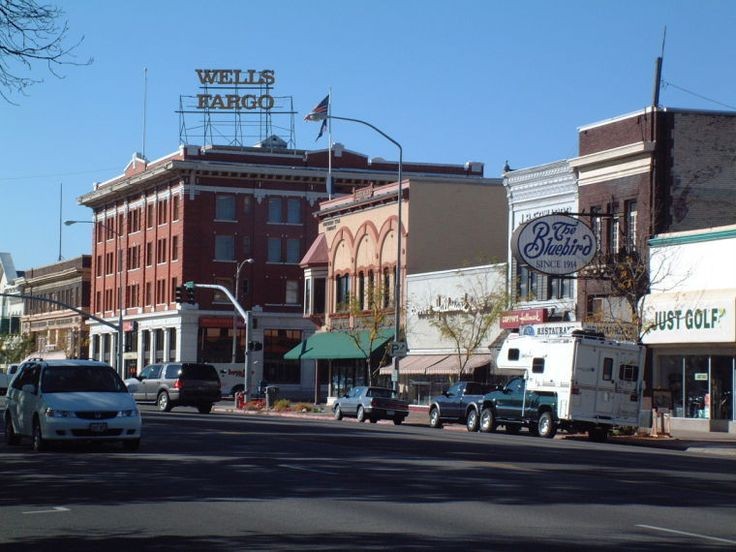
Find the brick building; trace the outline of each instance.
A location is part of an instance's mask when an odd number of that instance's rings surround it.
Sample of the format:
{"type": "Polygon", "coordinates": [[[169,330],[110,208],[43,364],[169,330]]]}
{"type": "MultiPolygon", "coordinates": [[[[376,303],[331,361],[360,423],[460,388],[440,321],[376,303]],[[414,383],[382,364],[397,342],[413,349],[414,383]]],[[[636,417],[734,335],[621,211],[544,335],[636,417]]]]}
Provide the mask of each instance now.
{"type": "MultiPolygon", "coordinates": [[[[298,263],[318,233],[318,223],[313,214],[319,202],[328,199],[325,185],[328,163],[328,150],[311,151],[271,147],[184,146],[166,157],[149,162],[136,154],[121,176],[94,185],[95,189],[78,200],[92,209],[95,223],[92,262],[92,312],[115,323],[121,306],[124,312],[126,373],[133,373],[152,361],[197,360],[210,362],[226,371],[242,365],[245,344],[242,324],[234,319],[232,305],[219,293],[204,289],[197,289],[193,304],[175,303],[175,289],[187,281],[222,285],[232,290],[237,278],[239,303],[254,314],[248,340],[262,344],[262,349],[249,355],[253,383],[265,379],[280,386],[287,397],[311,396],[314,375],[297,362],[284,360],[282,356],[315,327],[303,314],[303,272],[298,263]],[[231,362],[233,349],[236,353],[235,365],[231,362]],[[234,336],[233,325],[240,327],[234,336]]],[[[397,163],[371,159],[337,145],[333,148],[332,175],[335,194],[349,193],[358,188],[395,181],[397,163]]],[[[91,356],[115,363],[115,332],[99,323],[91,323],[91,356]]],[[[483,169],[476,164],[455,165],[403,163],[406,176],[425,174],[472,175],[483,169]]]]}
{"type": "MultiPolygon", "coordinates": [[[[732,224],[736,221],[736,152],[736,113],[696,111],[665,108],[647,108],[640,111],[582,127],[579,131],[579,156],[569,162],[578,174],[579,211],[593,214],[591,223],[600,243],[599,265],[604,266],[622,253],[635,252],[641,257],[643,267],[648,265],[648,240],[657,234],[685,231],[732,224]]],[[[614,297],[609,282],[593,279],[581,280],[578,289],[578,319],[632,318],[630,309],[620,298],[614,297]]]]}
{"type": "Polygon", "coordinates": [[[48,358],[86,358],[88,354],[88,339],[89,331],[83,316],[59,303],[72,306],[83,311],[89,311],[91,258],[88,254],[76,258],[41,267],[27,269],[15,282],[17,287],[23,294],[55,301],[54,303],[42,300],[24,299],[24,312],[21,318],[21,332],[35,337],[36,349],[33,355],[48,358]]]}

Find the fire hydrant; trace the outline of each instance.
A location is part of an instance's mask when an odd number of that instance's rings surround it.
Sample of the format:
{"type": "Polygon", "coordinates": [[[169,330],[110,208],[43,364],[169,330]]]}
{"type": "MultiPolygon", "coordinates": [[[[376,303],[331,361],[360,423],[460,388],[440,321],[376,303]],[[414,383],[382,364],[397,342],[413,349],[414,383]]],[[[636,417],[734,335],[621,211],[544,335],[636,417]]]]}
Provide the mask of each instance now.
{"type": "Polygon", "coordinates": [[[239,391],[234,394],[235,400],[235,405],[236,409],[243,409],[245,405],[245,396],[244,392],[240,391],[239,391]]]}

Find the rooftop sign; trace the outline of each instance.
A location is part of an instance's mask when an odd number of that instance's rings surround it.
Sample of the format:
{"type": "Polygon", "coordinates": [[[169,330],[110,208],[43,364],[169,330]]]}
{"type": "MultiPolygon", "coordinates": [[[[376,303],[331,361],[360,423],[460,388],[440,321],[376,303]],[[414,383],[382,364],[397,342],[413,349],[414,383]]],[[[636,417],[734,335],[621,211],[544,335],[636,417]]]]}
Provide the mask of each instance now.
{"type": "Polygon", "coordinates": [[[275,76],[274,71],[269,69],[261,70],[248,69],[244,70],[236,69],[196,69],[197,76],[205,92],[209,92],[210,87],[218,90],[229,89],[231,93],[222,94],[218,93],[203,93],[197,94],[197,109],[234,110],[268,110],[274,107],[275,103],[274,97],[270,93],[270,88],[275,82],[275,76]],[[238,93],[243,89],[250,93],[242,94],[238,93]]]}
{"type": "Polygon", "coordinates": [[[517,227],[512,236],[511,244],[512,252],[518,261],[529,266],[536,271],[551,275],[565,275],[579,271],[591,262],[597,250],[595,235],[591,228],[580,220],[569,215],[553,214],[535,218],[517,227]]]}

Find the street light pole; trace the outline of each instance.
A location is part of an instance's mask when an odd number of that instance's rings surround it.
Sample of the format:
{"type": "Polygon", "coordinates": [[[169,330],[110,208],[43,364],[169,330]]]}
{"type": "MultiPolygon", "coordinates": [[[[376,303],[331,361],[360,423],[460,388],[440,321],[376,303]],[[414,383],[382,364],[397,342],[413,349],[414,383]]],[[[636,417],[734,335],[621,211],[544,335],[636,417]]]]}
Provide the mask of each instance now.
{"type": "MultiPolygon", "coordinates": [[[[397,234],[397,252],[394,293],[394,304],[395,308],[394,319],[394,343],[399,343],[400,339],[401,286],[401,263],[402,241],[401,233],[402,225],[402,197],[403,193],[402,184],[403,149],[399,143],[380,129],[368,122],[359,119],[336,116],[328,113],[312,112],[305,117],[310,121],[321,121],[325,119],[332,119],[358,123],[369,127],[397,146],[399,152],[398,175],[397,212],[398,225],[397,234]]],[[[394,390],[399,393],[400,358],[397,353],[393,358],[392,381],[394,390]]]]}
{"type": "MultiPolygon", "coordinates": [[[[104,223],[98,221],[101,226],[116,235],[117,252],[121,257],[119,262],[121,269],[120,284],[118,288],[118,309],[117,340],[116,354],[117,358],[117,370],[121,378],[125,380],[124,359],[124,346],[123,309],[124,285],[127,280],[126,275],[126,270],[125,255],[121,248],[121,234],[113,228],[104,223]]],[[[95,224],[95,221],[79,220],[67,220],[63,222],[67,226],[75,224],[95,224]]]]}
{"type": "MultiPolygon", "coordinates": [[[[234,294],[236,301],[238,297],[240,272],[244,265],[254,263],[254,258],[246,258],[237,265],[235,277],[235,283],[234,294]]],[[[235,313],[233,315],[233,327],[232,350],[231,363],[236,363],[237,335],[237,317],[235,313]]],[[[246,340],[246,355],[247,353],[247,338],[246,340]]]]}

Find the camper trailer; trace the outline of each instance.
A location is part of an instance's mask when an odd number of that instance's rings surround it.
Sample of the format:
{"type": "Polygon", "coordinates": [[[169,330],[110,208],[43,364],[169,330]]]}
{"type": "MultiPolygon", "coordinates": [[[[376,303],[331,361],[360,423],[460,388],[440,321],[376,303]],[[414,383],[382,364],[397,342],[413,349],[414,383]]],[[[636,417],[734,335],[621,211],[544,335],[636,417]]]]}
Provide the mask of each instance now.
{"type": "Polygon", "coordinates": [[[607,340],[601,334],[585,331],[576,331],[568,336],[534,336],[511,334],[502,345],[497,361],[499,372],[520,376],[512,380],[514,384],[486,395],[479,409],[481,415],[480,430],[491,431],[498,425],[504,425],[513,431],[525,426],[545,437],[552,437],[558,428],[574,432],[587,431],[593,440],[605,440],[613,427],[631,427],[638,426],[644,362],[644,348],[634,343],[607,340]]]}

